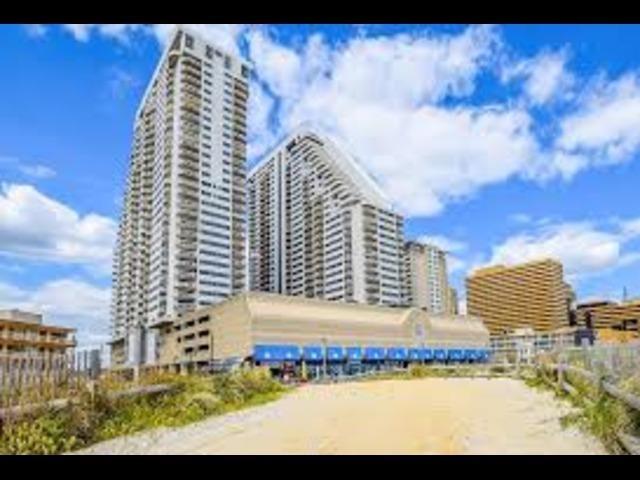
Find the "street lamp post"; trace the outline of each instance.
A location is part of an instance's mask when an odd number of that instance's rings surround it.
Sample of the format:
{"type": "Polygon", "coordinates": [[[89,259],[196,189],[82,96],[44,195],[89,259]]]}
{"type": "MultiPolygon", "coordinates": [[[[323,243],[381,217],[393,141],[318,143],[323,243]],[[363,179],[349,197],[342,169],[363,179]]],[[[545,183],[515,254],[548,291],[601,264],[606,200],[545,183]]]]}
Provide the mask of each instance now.
{"type": "Polygon", "coordinates": [[[323,337],[322,339],[323,349],[323,378],[326,379],[327,377],[327,339],[323,337]]]}

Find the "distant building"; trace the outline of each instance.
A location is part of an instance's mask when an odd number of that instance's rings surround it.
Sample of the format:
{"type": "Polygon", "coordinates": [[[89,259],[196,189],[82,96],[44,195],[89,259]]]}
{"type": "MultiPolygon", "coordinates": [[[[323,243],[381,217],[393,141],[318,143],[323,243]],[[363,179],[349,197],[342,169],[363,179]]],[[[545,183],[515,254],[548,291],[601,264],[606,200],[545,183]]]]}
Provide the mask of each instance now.
{"type": "Polygon", "coordinates": [[[75,346],[75,341],[74,337],[75,329],[50,325],[44,325],[42,321],[42,315],[18,310],[0,310],[0,355],[4,356],[21,355],[37,355],[64,354],[75,346]]]}
{"type": "Polygon", "coordinates": [[[448,300],[447,304],[446,313],[450,315],[458,315],[459,313],[458,301],[458,297],[456,289],[450,286],[448,290],[448,300]]]}
{"type": "Polygon", "coordinates": [[[468,313],[483,320],[493,335],[509,333],[519,328],[532,328],[536,331],[553,331],[569,325],[569,293],[563,277],[563,265],[555,260],[548,259],[511,266],[498,265],[476,270],[466,281],[468,313]]]}
{"type": "MultiPolygon", "coordinates": [[[[633,332],[637,335],[639,330],[640,316],[640,300],[636,300],[622,303],[618,303],[611,301],[605,300],[581,303],[576,306],[576,316],[579,325],[586,326],[588,315],[590,315],[591,319],[592,327],[598,330],[613,330],[623,332],[633,332]]],[[[630,335],[617,336],[621,338],[626,338],[630,335]]],[[[615,335],[612,334],[608,336],[614,339],[615,335]]],[[[607,334],[603,332],[601,336],[607,334]]]]}
{"type": "Polygon", "coordinates": [[[406,304],[420,308],[434,314],[452,313],[451,300],[447,274],[446,253],[437,246],[410,241],[405,244],[405,288],[406,304]]]}
{"type": "Polygon", "coordinates": [[[249,290],[346,302],[393,305],[402,304],[403,271],[403,218],[395,212],[377,185],[350,155],[340,149],[326,136],[305,127],[289,135],[250,172],[248,178],[249,290]]]}

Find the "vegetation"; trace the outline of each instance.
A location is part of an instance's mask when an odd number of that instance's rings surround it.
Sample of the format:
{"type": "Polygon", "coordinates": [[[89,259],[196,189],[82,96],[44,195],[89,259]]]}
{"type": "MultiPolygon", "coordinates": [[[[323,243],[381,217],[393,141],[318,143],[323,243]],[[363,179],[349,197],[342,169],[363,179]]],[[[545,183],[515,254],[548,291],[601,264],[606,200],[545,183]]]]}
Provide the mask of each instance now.
{"type": "Polygon", "coordinates": [[[574,394],[569,394],[557,387],[555,380],[541,370],[524,379],[528,386],[535,388],[551,389],[558,397],[570,401],[572,405],[576,407],[576,411],[569,414],[562,418],[563,426],[575,425],[593,435],[600,440],[605,448],[612,453],[624,453],[617,439],[618,432],[628,432],[637,435],[640,430],[640,415],[632,409],[599,389],[595,385],[578,375],[565,371],[565,381],[577,390],[574,394]]]}
{"type": "Polygon", "coordinates": [[[197,421],[209,416],[228,412],[274,400],[285,391],[285,387],[272,378],[267,369],[246,369],[230,373],[211,376],[197,375],[157,375],[144,378],[142,384],[167,384],[175,387],[169,392],[147,396],[112,398],[108,393],[123,390],[131,385],[114,378],[103,380],[93,393],[87,388],[78,396],[77,401],[62,410],[55,411],[44,408],[27,416],[5,423],[0,434],[0,453],[11,454],[57,454],[85,447],[97,442],[157,427],[176,427],[197,421]]]}
{"type": "Polygon", "coordinates": [[[502,376],[508,371],[502,366],[492,366],[486,365],[482,366],[476,365],[456,365],[456,368],[450,368],[440,365],[411,364],[407,369],[392,371],[382,371],[374,375],[362,378],[362,380],[384,380],[389,379],[404,380],[433,377],[473,377],[478,375],[491,377],[496,376],[502,376]]]}

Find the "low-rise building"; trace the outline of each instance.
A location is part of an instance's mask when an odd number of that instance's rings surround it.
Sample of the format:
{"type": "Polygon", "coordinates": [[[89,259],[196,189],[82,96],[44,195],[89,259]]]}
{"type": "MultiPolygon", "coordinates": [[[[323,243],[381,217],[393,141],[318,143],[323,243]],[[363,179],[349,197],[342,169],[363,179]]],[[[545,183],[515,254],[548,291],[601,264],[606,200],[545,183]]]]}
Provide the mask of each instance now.
{"type": "Polygon", "coordinates": [[[576,317],[579,325],[586,325],[589,313],[590,317],[591,326],[597,330],[605,330],[603,329],[631,332],[638,334],[640,321],[640,300],[619,303],[604,300],[600,301],[584,302],[576,306],[576,317]]]}
{"type": "Polygon", "coordinates": [[[219,362],[262,362],[270,360],[313,361],[328,355],[332,361],[377,361],[392,360],[405,361],[434,358],[440,360],[474,360],[485,358],[489,344],[489,333],[480,320],[471,317],[433,316],[418,308],[397,308],[349,303],[263,293],[250,293],[240,295],[222,303],[187,313],[175,320],[162,326],[160,364],[166,367],[203,368],[219,362]]]}
{"type": "Polygon", "coordinates": [[[23,355],[60,354],[66,352],[75,346],[74,329],[60,326],[46,325],[42,324],[42,315],[18,310],[0,310],[0,356],[23,355]]]}

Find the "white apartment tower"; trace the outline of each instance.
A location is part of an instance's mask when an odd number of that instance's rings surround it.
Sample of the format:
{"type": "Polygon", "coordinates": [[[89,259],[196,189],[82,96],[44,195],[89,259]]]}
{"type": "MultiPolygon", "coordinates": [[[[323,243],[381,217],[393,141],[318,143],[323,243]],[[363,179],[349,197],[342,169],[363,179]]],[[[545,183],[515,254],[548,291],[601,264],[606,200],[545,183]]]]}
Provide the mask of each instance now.
{"type": "Polygon", "coordinates": [[[249,65],[234,56],[219,49],[188,29],[181,27],[175,30],[164,52],[143,98],[135,119],[134,136],[124,203],[115,255],[112,309],[112,353],[116,363],[154,363],[156,339],[152,327],[196,307],[216,303],[245,289],[246,133],[249,65]]]}
{"type": "Polygon", "coordinates": [[[451,302],[446,261],[446,253],[437,246],[410,241],[405,244],[405,269],[406,273],[405,298],[407,303],[435,314],[451,313],[451,302]]]}
{"type": "Polygon", "coordinates": [[[402,304],[403,270],[403,218],[395,213],[377,186],[352,157],[343,152],[325,136],[306,128],[299,130],[285,139],[250,172],[248,181],[249,245],[249,289],[255,291],[262,291],[348,302],[394,305],[402,304]]]}

